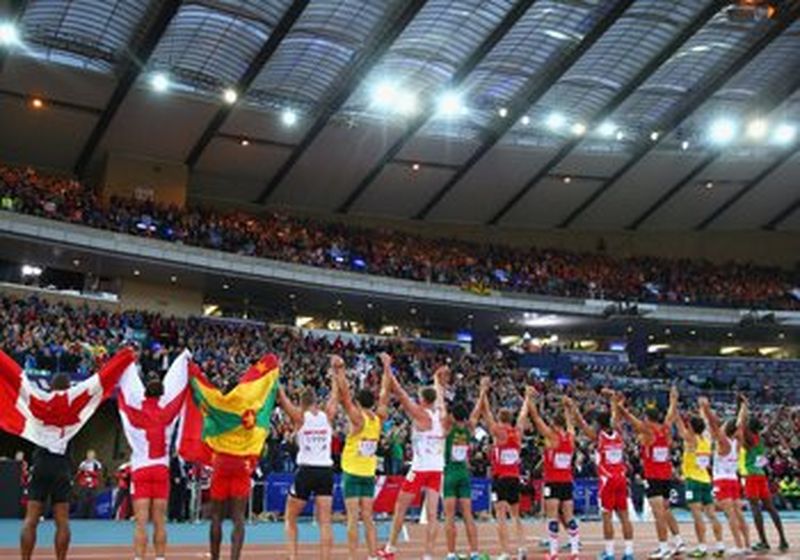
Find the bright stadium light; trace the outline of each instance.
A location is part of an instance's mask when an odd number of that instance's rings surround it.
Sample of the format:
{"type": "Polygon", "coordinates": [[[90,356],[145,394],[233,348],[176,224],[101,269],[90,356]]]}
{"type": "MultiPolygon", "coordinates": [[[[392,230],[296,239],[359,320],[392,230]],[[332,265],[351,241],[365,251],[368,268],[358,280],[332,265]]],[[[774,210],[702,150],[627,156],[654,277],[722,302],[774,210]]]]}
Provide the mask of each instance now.
{"type": "Polygon", "coordinates": [[[531,120],[529,116],[527,115],[523,115],[520,121],[523,126],[527,126],[530,124],[531,120]]]}
{"type": "Polygon", "coordinates": [[[625,135],[624,131],[620,130],[619,129],[616,133],[615,137],[617,141],[621,141],[625,139],[625,135]]]}
{"type": "Polygon", "coordinates": [[[547,127],[554,131],[561,129],[566,123],[566,119],[561,113],[553,112],[547,117],[546,122],[547,127]]]}
{"type": "Polygon", "coordinates": [[[505,107],[500,107],[498,110],[498,115],[502,118],[506,118],[508,114],[508,109],[505,107]]]}
{"type": "Polygon", "coordinates": [[[765,138],[768,132],[769,126],[767,121],[763,119],[758,118],[749,122],[746,129],[746,133],[747,137],[753,140],[761,140],[765,138]]]}
{"type": "Polygon", "coordinates": [[[571,128],[571,132],[576,136],[583,136],[586,132],[587,128],[586,125],[580,122],[577,122],[573,124],[571,128]]]}
{"type": "Polygon", "coordinates": [[[792,143],[795,139],[797,134],[797,129],[793,124],[783,123],[777,126],[773,134],[773,139],[775,143],[783,145],[792,143]]]}
{"type": "Polygon", "coordinates": [[[657,131],[652,131],[650,135],[650,140],[654,142],[658,141],[660,137],[660,133],[657,131]]]}
{"type": "Polygon", "coordinates": [[[160,93],[166,92],[169,88],[170,85],[168,77],[162,72],[157,72],[152,75],[150,79],[150,84],[153,90],[160,93]]]}
{"type": "Polygon", "coordinates": [[[285,109],[281,115],[281,121],[285,126],[289,127],[293,126],[297,123],[298,119],[298,115],[294,110],[290,109],[285,109]]]}
{"type": "Polygon", "coordinates": [[[387,82],[381,82],[374,87],[372,91],[372,99],[374,104],[379,107],[386,108],[391,108],[398,96],[398,89],[394,84],[387,82]]]}
{"type": "Polygon", "coordinates": [[[21,275],[24,277],[37,277],[42,275],[43,271],[41,267],[30,265],[22,265],[21,270],[21,275]]]}
{"type": "Polygon", "coordinates": [[[400,91],[395,102],[394,110],[402,114],[407,115],[415,113],[417,109],[417,98],[415,94],[407,91],[400,91]]]}
{"type": "Polygon", "coordinates": [[[16,45],[20,42],[18,29],[12,22],[4,22],[0,24],[0,46],[11,46],[16,45]]]}
{"type": "Polygon", "coordinates": [[[598,134],[603,137],[608,138],[612,138],[617,131],[617,128],[615,124],[609,121],[604,121],[606,122],[601,123],[597,130],[598,134]]]}
{"type": "Polygon", "coordinates": [[[457,92],[449,91],[441,95],[438,101],[438,110],[441,115],[448,116],[454,116],[462,114],[466,111],[462,98],[457,92]]]}
{"type": "Polygon", "coordinates": [[[226,103],[231,104],[236,103],[238,96],[237,92],[233,88],[228,88],[223,91],[223,99],[226,103]]]}
{"type": "Polygon", "coordinates": [[[681,142],[681,149],[682,151],[686,151],[688,150],[690,146],[690,142],[687,140],[685,140],[681,142]]]}
{"type": "Polygon", "coordinates": [[[397,86],[393,82],[384,81],[377,84],[372,90],[371,96],[373,105],[381,109],[406,115],[415,113],[417,107],[417,100],[416,95],[397,86]]]}
{"type": "Polygon", "coordinates": [[[711,125],[709,131],[710,139],[717,144],[727,144],[731,142],[735,139],[738,129],[737,124],[733,120],[726,118],[721,118],[714,121],[711,125]]]}

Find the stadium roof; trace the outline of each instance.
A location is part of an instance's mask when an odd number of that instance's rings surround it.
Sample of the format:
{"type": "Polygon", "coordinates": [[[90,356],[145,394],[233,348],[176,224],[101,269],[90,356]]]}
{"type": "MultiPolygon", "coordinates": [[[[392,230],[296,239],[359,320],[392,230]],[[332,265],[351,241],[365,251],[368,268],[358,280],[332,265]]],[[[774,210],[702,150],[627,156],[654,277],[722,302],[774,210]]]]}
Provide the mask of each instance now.
{"type": "Polygon", "coordinates": [[[17,23],[20,42],[0,49],[0,158],[88,172],[109,150],[186,163],[192,170],[190,195],[332,212],[533,228],[726,230],[737,229],[800,230],[800,136],[793,127],[800,125],[800,0],[777,1],[774,17],[734,17],[730,1],[712,0],[30,0],[5,3],[5,20],[17,23]],[[27,102],[35,95],[44,99],[46,111],[34,111],[27,102]],[[226,90],[239,98],[232,104],[224,101],[226,90]],[[164,92],[154,92],[155,77],[164,92]]]}

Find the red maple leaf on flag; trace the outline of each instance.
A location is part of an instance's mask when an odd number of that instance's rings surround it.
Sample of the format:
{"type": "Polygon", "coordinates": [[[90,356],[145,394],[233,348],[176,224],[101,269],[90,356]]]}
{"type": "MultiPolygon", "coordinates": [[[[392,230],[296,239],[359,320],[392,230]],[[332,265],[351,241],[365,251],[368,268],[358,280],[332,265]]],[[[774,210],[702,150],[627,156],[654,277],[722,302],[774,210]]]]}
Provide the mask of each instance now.
{"type": "Polygon", "coordinates": [[[56,393],[48,400],[42,400],[30,395],[29,409],[31,414],[46,426],[56,427],[61,429],[61,437],[64,437],[65,429],[70,426],[81,423],[80,413],[92,398],[89,392],[85,391],[69,402],[67,392],[62,392],[56,393]]]}
{"type": "Polygon", "coordinates": [[[135,408],[126,403],[121,393],[118,398],[118,406],[123,410],[132,426],[145,431],[145,436],[148,443],[148,454],[150,459],[157,459],[163,457],[167,448],[166,436],[165,431],[168,425],[172,423],[183,406],[183,393],[162,407],[160,406],[157,398],[148,398],[143,401],[141,409],[135,408]]]}

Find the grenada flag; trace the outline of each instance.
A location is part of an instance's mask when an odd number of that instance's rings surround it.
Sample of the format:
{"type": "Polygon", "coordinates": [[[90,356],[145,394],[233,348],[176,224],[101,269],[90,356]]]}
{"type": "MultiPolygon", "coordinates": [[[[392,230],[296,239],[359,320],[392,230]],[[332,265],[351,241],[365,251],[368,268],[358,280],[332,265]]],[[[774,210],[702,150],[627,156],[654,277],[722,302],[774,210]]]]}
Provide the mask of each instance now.
{"type": "Polygon", "coordinates": [[[126,347],[108,360],[98,373],[66,390],[49,392],[41,390],[31,383],[20,366],[0,350],[0,429],[19,436],[56,454],[64,454],[70,440],[85,424],[103,401],[111,395],[120,378],[128,368],[135,368],[136,353],[126,347]]]}
{"type": "Polygon", "coordinates": [[[191,398],[187,398],[181,429],[179,452],[186,461],[209,463],[213,452],[224,453],[237,456],[260,456],[269,430],[270,420],[277,396],[279,373],[279,360],[274,354],[267,354],[247,370],[233,390],[224,394],[210,383],[195,364],[191,363],[189,381],[191,398]]]}

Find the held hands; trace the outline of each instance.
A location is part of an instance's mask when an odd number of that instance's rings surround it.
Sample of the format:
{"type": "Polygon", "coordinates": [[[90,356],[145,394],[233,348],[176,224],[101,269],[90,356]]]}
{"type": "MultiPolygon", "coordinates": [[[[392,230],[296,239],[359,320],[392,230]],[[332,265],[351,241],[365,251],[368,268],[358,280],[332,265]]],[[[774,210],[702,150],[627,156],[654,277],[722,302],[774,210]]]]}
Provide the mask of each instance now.
{"type": "Polygon", "coordinates": [[[676,385],[673,385],[670,390],[670,403],[677,403],[679,399],[679,394],[678,389],[676,385]]]}
{"type": "Polygon", "coordinates": [[[384,369],[385,370],[390,369],[392,364],[392,359],[389,354],[385,352],[381,352],[378,357],[384,369]]]}
{"type": "Polygon", "coordinates": [[[535,399],[538,395],[538,391],[532,386],[528,385],[525,389],[525,397],[526,401],[530,401],[535,399]]]}
{"type": "Polygon", "coordinates": [[[482,376],[480,380],[480,391],[483,395],[484,394],[488,393],[490,387],[491,381],[489,376],[482,376]]]}

